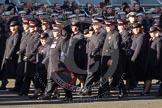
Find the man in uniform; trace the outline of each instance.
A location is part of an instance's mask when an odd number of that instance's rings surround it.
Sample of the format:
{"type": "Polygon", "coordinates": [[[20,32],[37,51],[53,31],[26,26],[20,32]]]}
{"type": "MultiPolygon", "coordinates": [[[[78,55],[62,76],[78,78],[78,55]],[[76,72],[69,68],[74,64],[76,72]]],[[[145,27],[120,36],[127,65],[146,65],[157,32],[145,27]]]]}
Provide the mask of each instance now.
{"type": "Polygon", "coordinates": [[[134,80],[137,85],[138,81],[144,81],[146,77],[145,73],[145,69],[147,57],[146,56],[148,52],[148,46],[149,40],[149,36],[143,32],[143,28],[141,24],[139,23],[135,23],[134,25],[133,23],[132,29],[134,36],[133,34],[133,39],[131,47],[132,54],[131,57],[132,68],[131,66],[132,71],[130,72],[132,72],[132,76],[133,78],[130,79],[133,79],[134,77],[134,80]]]}
{"type": "Polygon", "coordinates": [[[100,17],[97,17],[92,20],[93,22],[93,26],[92,24],[94,31],[94,32],[91,38],[90,37],[90,41],[87,43],[88,47],[88,61],[87,72],[87,76],[85,82],[85,84],[83,90],[79,93],[82,95],[90,95],[91,93],[91,89],[93,82],[95,82],[99,81],[100,68],[100,64],[101,60],[102,49],[104,42],[106,34],[106,31],[103,29],[102,24],[103,22],[104,24],[104,20],[100,17]],[[95,66],[96,65],[98,66],[95,66]]]}
{"type": "MultiPolygon", "coordinates": [[[[62,48],[63,43],[64,45],[64,40],[61,35],[61,26],[59,25],[55,25],[54,30],[53,28],[54,36],[53,41],[50,46],[48,58],[49,58],[47,77],[47,84],[46,89],[43,96],[38,97],[38,100],[49,100],[55,98],[57,98],[56,94],[53,95],[54,89],[55,91],[57,86],[58,88],[58,85],[56,81],[55,80],[57,76],[54,75],[56,75],[59,70],[60,72],[60,63],[62,62],[61,59],[62,54],[61,53],[63,49],[62,48]]],[[[65,89],[65,100],[70,101],[72,100],[72,94],[71,90],[65,89]]]]}
{"type": "MultiPolygon", "coordinates": [[[[124,20],[119,20],[118,23],[118,27],[119,33],[121,37],[122,41],[121,42],[121,51],[122,61],[121,59],[122,63],[122,67],[121,69],[124,76],[123,75],[123,79],[127,79],[125,80],[129,79],[131,65],[130,67],[131,62],[130,64],[131,60],[130,62],[131,54],[131,49],[132,41],[130,33],[129,33],[127,29],[126,31],[126,27],[128,23],[128,22],[124,20]]],[[[126,93],[124,85],[123,86],[124,90],[123,92],[124,92],[126,93]]],[[[124,94],[123,95],[124,97],[124,94]]]]}
{"type": "Polygon", "coordinates": [[[105,21],[107,34],[106,38],[104,42],[102,54],[101,65],[101,82],[102,82],[100,86],[98,96],[101,98],[107,97],[109,94],[109,89],[112,89],[110,88],[109,87],[109,82],[106,80],[104,79],[109,79],[106,77],[112,77],[113,79],[111,83],[110,82],[110,87],[116,87],[118,85],[120,93],[119,97],[123,96],[124,92],[123,87],[123,83],[121,80],[121,63],[120,65],[121,59],[121,43],[121,39],[120,35],[118,31],[116,31],[115,24],[117,22],[111,21],[105,21]],[[108,70],[112,65],[112,64],[115,60],[114,59],[118,58],[118,57],[114,57],[112,56],[116,56],[116,53],[119,52],[118,54],[119,58],[117,61],[116,68],[113,73],[108,73],[113,76],[109,76],[105,75],[108,70]]]}
{"type": "Polygon", "coordinates": [[[28,36],[30,35],[29,28],[29,22],[28,18],[26,18],[24,19],[22,25],[23,23],[23,29],[24,31],[22,32],[22,36],[20,45],[19,50],[16,54],[19,56],[18,61],[17,69],[16,73],[16,77],[15,86],[11,91],[14,91],[19,92],[23,83],[24,73],[24,68],[25,64],[24,64],[25,62],[23,60],[25,53],[27,44],[30,37],[28,36]]]}
{"type": "Polygon", "coordinates": [[[38,49],[38,52],[36,58],[36,71],[34,76],[34,80],[35,88],[34,95],[30,97],[31,99],[38,98],[39,92],[41,92],[40,96],[41,94],[42,96],[44,92],[47,84],[47,69],[46,65],[48,61],[48,56],[50,45],[48,41],[48,37],[49,37],[48,33],[42,33],[40,39],[41,45],[38,49]]]}
{"type": "Polygon", "coordinates": [[[83,72],[85,68],[85,58],[86,52],[85,54],[86,50],[85,52],[86,48],[84,47],[86,47],[83,34],[80,31],[80,26],[81,26],[79,21],[75,20],[77,21],[73,21],[71,25],[72,32],[69,42],[67,53],[67,58],[65,62],[65,66],[66,64],[68,68],[72,71],[73,71],[76,76],[80,81],[82,86],[83,86],[84,80],[83,75],[84,77],[83,72]],[[71,60],[71,57],[73,57],[73,60],[71,60]],[[72,55],[74,56],[71,56],[72,55]]]}
{"type": "MultiPolygon", "coordinates": [[[[127,28],[129,33],[130,33],[132,39],[133,39],[132,35],[133,35],[132,27],[137,21],[136,16],[136,12],[129,12],[131,13],[127,14],[127,17],[129,21],[128,24],[128,28],[127,28]]],[[[130,74],[134,74],[130,71],[129,70],[130,75],[129,78],[130,76],[129,80],[126,81],[127,90],[134,89],[132,88],[136,87],[136,82],[134,77],[135,76],[130,74]]]]}
{"type": "Polygon", "coordinates": [[[25,96],[28,95],[30,87],[31,81],[32,80],[34,80],[34,77],[36,65],[36,56],[38,49],[38,48],[40,45],[39,37],[40,37],[39,33],[37,32],[38,28],[38,25],[35,19],[33,19],[33,20],[29,22],[30,29],[29,27],[30,33],[30,38],[27,44],[26,48],[26,52],[24,58],[23,58],[25,62],[25,76],[23,84],[20,92],[19,95],[23,96],[24,94],[25,96]]]}

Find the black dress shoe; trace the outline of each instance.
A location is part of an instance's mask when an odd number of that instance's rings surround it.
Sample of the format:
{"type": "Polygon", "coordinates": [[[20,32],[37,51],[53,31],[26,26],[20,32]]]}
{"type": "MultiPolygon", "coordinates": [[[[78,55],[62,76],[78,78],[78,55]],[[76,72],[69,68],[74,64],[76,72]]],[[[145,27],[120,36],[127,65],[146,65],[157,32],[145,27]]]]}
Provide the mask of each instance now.
{"type": "Polygon", "coordinates": [[[18,94],[19,90],[20,89],[18,89],[15,87],[9,90],[9,91],[13,92],[17,92],[18,94]]]}
{"type": "Polygon", "coordinates": [[[110,95],[109,91],[108,93],[99,94],[98,93],[97,98],[108,98],[110,95]]]}
{"type": "Polygon", "coordinates": [[[157,81],[156,84],[160,84],[161,82],[162,81],[157,81]]]}
{"type": "Polygon", "coordinates": [[[0,87],[0,90],[6,90],[6,85],[9,83],[8,80],[4,80],[3,82],[2,80],[2,83],[0,87]]]}
{"type": "Polygon", "coordinates": [[[77,94],[77,95],[81,95],[81,93],[85,90],[83,88],[79,88],[77,94]]]}
{"type": "Polygon", "coordinates": [[[117,97],[119,98],[123,98],[127,96],[127,94],[126,93],[122,93],[117,97]]]}
{"type": "Polygon", "coordinates": [[[145,92],[141,93],[141,96],[148,96],[149,94],[149,92],[145,92]]]}
{"type": "Polygon", "coordinates": [[[37,99],[38,97],[38,95],[34,95],[29,97],[31,99],[37,99]]]}
{"type": "Polygon", "coordinates": [[[76,94],[78,95],[82,95],[82,91],[80,91],[76,94]]]}
{"type": "Polygon", "coordinates": [[[52,99],[56,99],[60,97],[60,94],[54,94],[56,95],[52,95],[51,98],[52,99]]]}
{"type": "Polygon", "coordinates": [[[82,92],[81,95],[84,96],[91,96],[91,91],[86,91],[88,92],[82,92]]]}
{"type": "Polygon", "coordinates": [[[71,96],[70,98],[66,97],[61,100],[65,102],[69,102],[73,101],[73,99],[71,96]]]}
{"type": "Polygon", "coordinates": [[[17,95],[22,96],[28,96],[28,94],[26,93],[20,93],[17,95]]]}
{"type": "Polygon", "coordinates": [[[6,90],[6,87],[5,86],[1,86],[0,89],[1,90],[6,90]]]}
{"type": "Polygon", "coordinates": [[[51,100],[52,99],[50,95],[43,95],[45,96],[41,96],[36,99],[40,100],[51,100]]]}
{"type": "Polygon", "coordinates": [[[108,96],[101,95],[97,95],[97,98],[108,98],[108,96]]]}
{"type": "Polygon", "coordinates": [[[157,97],[162,97],[162,94],[158,94],[157,97]]]}

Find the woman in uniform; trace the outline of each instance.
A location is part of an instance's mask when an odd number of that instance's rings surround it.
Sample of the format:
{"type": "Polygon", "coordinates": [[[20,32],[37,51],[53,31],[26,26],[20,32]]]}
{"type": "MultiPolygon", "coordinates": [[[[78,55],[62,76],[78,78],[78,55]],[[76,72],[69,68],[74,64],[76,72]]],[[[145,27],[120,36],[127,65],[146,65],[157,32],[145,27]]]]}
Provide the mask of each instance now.
{"type": "Polygon", "coordinates": [[[160,28],[157,26],[152,26],[150,29],[149,33],[151,37],[150,37],[149,41],[148,54],[147,59],[146,72],[146,76],[145,87],[143,92],[142,95],[148,95],[150,91],[151,85],[151,80],[154,79],[160,79],[160,72],[161,60],[162,48],[161,44],[162,46],[162,41],[159,34],[160,32],[160,28]]]}
{"type": "Polygon", "coordinates": [[[47,58],[49,51],[50,45],[48,41],[49,37],[48,33],[42,33],[40,39],[41,45],[38,49],[38,51],[36,57],[36,72],[34,76],[34,82],[35,88],[34,95],[30,97],[31,99],[38,98],[39,91],[40,92],[42,93],[40,94],[41,96],[44,92],[46,87],[47,79],[47,68],[45,64],[48,62],[48,56],[47,58]]]}
{"type": "Polygon", "coordinates": [[[9,37],[6,42],[6,46],[4,55],[2,64],[1,69],[3,72],[2,83],[0,89],[4,89],[2,90],[6,89],[6,86],[8,82],[7,78],[10,77],[14,78],[16,75],[16,71],[18,56],[16,53],[19,49],[19,47],[21,39],[21,33],[19,31],[19,25],[17,21],[11,21],[10,26],[11,35],[9,37]]]}
{"type": "Polygon", "coordinates": [[[148,46],[148,42],[149,38],[148,37],[143,31],[143,29],[140,23],[135,23],[135,25],[134,23],[132,27],[133,35],[133,41],[131,47],[132,54],[131,59],[132,71],[131,69],[132,74],[135,78],[136,82],[139,81],[144,81],[145,79],[145,70],[146,58],[148,46]]]}

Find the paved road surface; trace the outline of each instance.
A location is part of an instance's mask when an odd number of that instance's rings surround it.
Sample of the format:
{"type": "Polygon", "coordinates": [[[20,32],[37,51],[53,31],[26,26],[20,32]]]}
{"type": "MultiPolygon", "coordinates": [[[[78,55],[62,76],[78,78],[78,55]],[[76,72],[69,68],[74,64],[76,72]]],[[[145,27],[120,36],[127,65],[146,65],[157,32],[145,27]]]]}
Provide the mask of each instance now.
{"type": "MultiPolygon", "coordinates": [[[[52,100],[31,100],[27,97],[18,96],[18,95],[13,93],[8,90],[1,90],[0,93],[0,108],[25,108],[38,108],[36,107],[43,108],[64,108],[62,107],[71,108],[161,108],[162,106],[162,97],[156,97],[159,85],[154,83],[151,89],[151,94],[148,96],[140,96],[143,86],[143,84],[139,84],[135,90],[130,92],[128,96],[122,99],[118,99],[117,94],[119,93],[116,90],[112,91],[111,96],[108,98],[100,99],[95,97],[97,93],[98,88],[93,88],[93,92],[92,96],[78,96],[76,93],[78,92],[73,92],[74,98],[72,102],[63,102],[62,99],[64,96],[63,90],[60,87],[59,89],[61,96],[60,98],[52,100]]],[[[10,80],[10,85],[9,83],[8,88],[12,88],[13,82],[15,81],[10,80]]],[[[30,90],[31,93],[28,95],[31,95],[33,91],[33,89],[30,90]]]]}

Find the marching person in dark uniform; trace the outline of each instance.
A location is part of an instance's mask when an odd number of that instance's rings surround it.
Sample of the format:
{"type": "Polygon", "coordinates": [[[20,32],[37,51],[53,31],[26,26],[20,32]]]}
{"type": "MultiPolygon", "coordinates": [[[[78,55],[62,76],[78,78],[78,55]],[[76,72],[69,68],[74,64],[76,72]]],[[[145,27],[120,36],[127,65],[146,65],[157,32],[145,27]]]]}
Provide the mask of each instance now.
{"type": "MultiPolygon", "coordinates": [[[[55,98],[57,98],[56,94],[53,95],[54,90],[55,92],[56,87],[61,86],[57,84],[54,79],[56,79],[54,78],[58,76],[55,76],[56,72],[60,70],[60,63],[62,64],[63,62],[61,61],[61,57],[63,54],[62,55],[63,50],[64,38],[62,38],[61,27],[60,25],[55,25],[54,29],[53,30],[53,35],[54,33],[53,37],[54,36],[52,44],[50,46],[49,52],[48,56],[47,56],[49,60],[47,74],[47,84],[45,92],[43,96],[38,97],[38,100],[47,100],[55,98]]],[[[71,90],[65,89],[64,88],[65,92],[65,100],[70,100],[68,101],[72,100],[72,94],[71,90]]]]}
{"type": "MultiPolygon", "coordinates": [[[[0,18],[0,66],[1,66],[4,54],[5,50],[5,45],[7,37],[5,35],[4,27],[3,23],[4,25],[2,18],[0,18]]],[[[0,80],[2,76],[1,77],[2,73],[1,75],[1,70],[0,71],[1,76],[0,74],[0,80]]]]}
{"type": "MultiPolygon", "coordinates": [[[[100,74],[100,78],[101,82],[98,93],[98,97],[100,98],[107,97],[109,93],[109,83],[107,79],[109,79],[104,76],[105,75],[108,69],[108,68],[111,64],[110,62],[113,62],[109,60],[111,60],[111,50],[110,52],[111,46],[108,44],[110,44],[110,39],[112,39],[113,37],[113,42],[111,42],[113,45],[113,46],[113,47],[117,47],[118,48],[118,44],[118,43],[115,44],[115,43],[114,39],[117,39],[117,35],[118,36],[120,35],[115,31],[114,33],[115,27],[115,22],[111,21],[105,21],[106,29],[107,33],[106,37],[104,41],[102,52],[101,65],[100,74]],[[104,84],[101,83],[102,82],[104,81],[104,84]],[[111,27],[111,32],[110,30],[111,27]],[[115,46],[114,45],[117,45],[117,46],[115,46]],[[109,61],[109,65],[108,64],[109,61]]],[[[117,40],[115,41],[117,42],[117,40]]]]}
{"type": "Polygon", "coordinates": [[[21,39],[21,33],[19,31],[19,27],[18,27],[19,25],[17,21],[11,21],[10,26],[11,35],[10,36],[7,40],[6,42],[6,46],[4,55],[2,64],[1,69],[3,72],[2,83],[0,89],[6,89],[6,86],[8,82],[7,78],[11,77],[10,76],[14,78],[16,77],[16,73],[17,65],[18,55],[16,55],[16,53],[19,49],[19,47],[21,39]]]}
{"type": "Polygon", "coordinates": [[[126,30],[126,25],[127,27],[128,22],[123,20],[118,20],[118,27],[119,33],[122,39],[121,46],[122,48],[121,49],[122,63],[122,67],[123,75],[125,72],[125,75],[124,80],[125,78],[127,83],[126,88],[127,89],[129,89],[131,85],[129,85],[129,81],[131,78],[131,74],[130,69],[131,65],[130,67],[131,60],[130,62],[131,54],[131,49],[132,41],[131,36],[128,30],[126,30]]]}
{"type": "Polygon", "coordinates": [[[122,21],[118,21],[118,27],[119,33],[121,37],[121,46],[120,55],[121,59],[120,64],[121,62],[121,67],[120,71],[122,71],[123,78],[121,80],[121,86],[118,86],[122,88],[120,89],[119,87],[119,90],[121,90],[120,93],[121,93],[119,97],[123,97],[126,93],[126,89],[124,85],[123,81],[125,78],[130,69],[128,68],[130,68],[129,63],[130,65],[130,55],[131,47],[130,49],[132,42],[131,36],[128,31],[127,29],[126,31],[126,27],[128,23],[127,21],[121,20],[122,21]]]}
{"type": "MultiPolygon", "coordinates": [[[[115,52],[119,52],[119,58],[117,66],[113,74],[112,72],[112,75],[114,76],[110,76],[108,77],[113,77],[113,79],[111,83],[110,82],[110,87],[116,87],[118,84],[118,86],[120,93],[119,97],[123,97],[125,94],[126,93],[124,85],[123,79],[121,79],[122,75],[122,67],[121,63],[120,65],[122,56],[121,53],[121,37],[118,31],[116,31],[115,24],[115,22],[113,21],[105,21],[107,34],[106,39],[105,39],[102,53],[101,70],[101,77],[102,81],[106,81],[102,86],[102,83],[99,89],[99,97],[104,98],[102,97],[107,97],[109,94],[109,90],[110,90],[109,86],[109,82],[106,80],[105,80],[107,76],[104,76],[108,70],[112,65],[112,64],[114,61],[113,55],[114,56],[115,56],[115,52]]],[[[117,58],[116,56],[115,58],[117,58]]]]}
{"type": "Polygon", "coordinates": [[[48,58],[46,58],[48,55],[50,46],[48,41],[48,37],[49,37],[48,33],[42,33],[40,39],[42,45],[38,48],[38,51],[36,59],[37,64],[36,65],[36,72],[34,76],[35,91],[33,96],[29,98],[38,98],[39,92],[45,93],[44,92],[46,87],[47,81],[47,69],[45,65],[48,61],[48,58]]]}
{"type": "Polygon", "coordinates": [[[133,76],[135,76],[136,83],[138,81],[144,81],[145,77],[145,72],[146,58],[148,46],[148,42],[149,38],[143,31],[142,26],[140,23],[135,23],[135,25],[134,23],[132,27],[133,31],[132,29],[134,35],[133,36],[133,40],[131,48],[132,52],[131,63],[132,61],[132,69],[131,67],[133,74],[133,76]]]}
{"type": "Polygon", "coordinates": [[[85,66],[86,68],[85,64],[86,60],[85,62],[86,52],[85,54],[86,50],[86,44],[84,39],[84,35],[79,31],[80,29],[81,23],[77,21],[73,21],[71,25],[71,28],[73,33],[71,35],[69,42],[67,53],[67,58],[70,58],[70,59],[67,59],[67,64],[65,60],[65,63],[66,65],[69,64],[67,67],[72,71],[73,71],[75,75],[79,80],[80,81],[82,86],[83,86],[84,82],[85,73],[84,75],[83,71],[85,71],[85,66]],[[70,55],[73,55],[74,61],[71,60],[71,59],[70,55]],[[81,71],[80,71],[75,68],[81,69],[81,71]],[[74,50],[73,48],[74,46],[74,50]],[[71,61],[73,62],[70,62],[71,61]],[[75,64],[77,65],[74,65],[75,64]]]}
{"type": "MultiPolygon", "coordinates": [[[[146,77],[145,82],[144,90],[142,94],[143,95],[148,95],[150,91],[151,85],[151,80],[153,79],[157,79],[162,80],[160,79],[161,77],[161,72],[160,72],[161,70],[160,69],[162,65],[162,40],[159,33],[160,33],[161,29],[160,28],[156,26],[152,26],[150,29],[149,33],[150,33],[151,38],[149,40],[149,46],[147,59],[146,70],[145,79],[146,77]]],[[[162,90],[160,90],[159,93],[159,95],[162,95],[162,90]]]]}
{"type": "Polygon", "coordinates": [[[25,67],[24,72],[25,70],[25,75],[22,87],[20,91],[19,95],[24,96],[28,95],[29,90],[30,88],[31,80],[34,80],[34,78],[36,67],[36,56],[38,49],[38,48],[40,45],[39,36],[40,38],[40,36],[37,30],[38,30],[38,26],[36,21],[33,18],[33,20],[29,22],[30,29],[29,27],[30,33],[30,37],[26,47],[26,51],[24,52],[26,52],[24,58],[25,63],[25,67]]]}
{"type": "Polygon", "coordinates": [[[87,72],[87,76],[86,78],[84,87],[80,94],[83,95],[90,95],[91,93],[91,89],[93,82],[95,82],[99,81],[100,71],[100,65],[101,59],[102,49],[106,35],[106,30],[102,27],[102,23],[104,23],[104,21],[101,17],[97,17],[93,19],[93,26],[92,24],[94,31],[87,44],[88,58],[87,72]],[[97,67],[95,66],[96,64],[94,63],[97,63],[97,67]],[[93,68],[96,67],[95,69],[93,68]]]}
{"type": "Polygon", "coordinates": [[[23,28],[24,32],[23,30],[22,35],[20,46],[19,51],[15,53],[19,56],[18,58],[18,62],[17,67],[16,74],[15,87],[10,91],[14,91],[19,92],[23,83],[24,73],[24,68],[25,64],[23,63],[25,63],[23,59],[25,54],[26,48],[29,38],[30,33],[29,30],[29,20],[27,18],[23,20],[23,28]]]}
{"type": "MultiPolygon", "coordinates": [[[[134,25],[137,21],[136,16],[136,12],[131,12],[128,14],[127,15],[128,20],[129,20],[127,29],[131,36],[132,39],[133,37],[132,36],[133,34],[132,29],[133,23],[134,25]]],[[[126,80],[126,89],[128,90],[132,89],[136,86],[136,82],[134,77],[135,77],[131,71],[129,71],[129,75],[130,73],[129,77],[130,78],[126,80]]],[[[131,63],[130,62],[130,64],[131,64],[131,63]]],[[[128,77],[128,74],[127,75],[128,77]]]]}
{"type": "MultiPolygon", "coordinates": [[[[84,36],[86,43],[85,41],[86,45],[86,57],[84,59],[86,60],[85,64],[86,66],[85,67],[87,70],[88,57],[88,53],[87,46],[89,45],[87,45],[94,31],[92,26],[88,27],[90,28],[84,30],[84,36]]],[[[81,85],[81,89],[83,89],[84,85],[81,85]]],[[[86,77],[85,76],[85,78],[86,78],[86,77]]]]}

